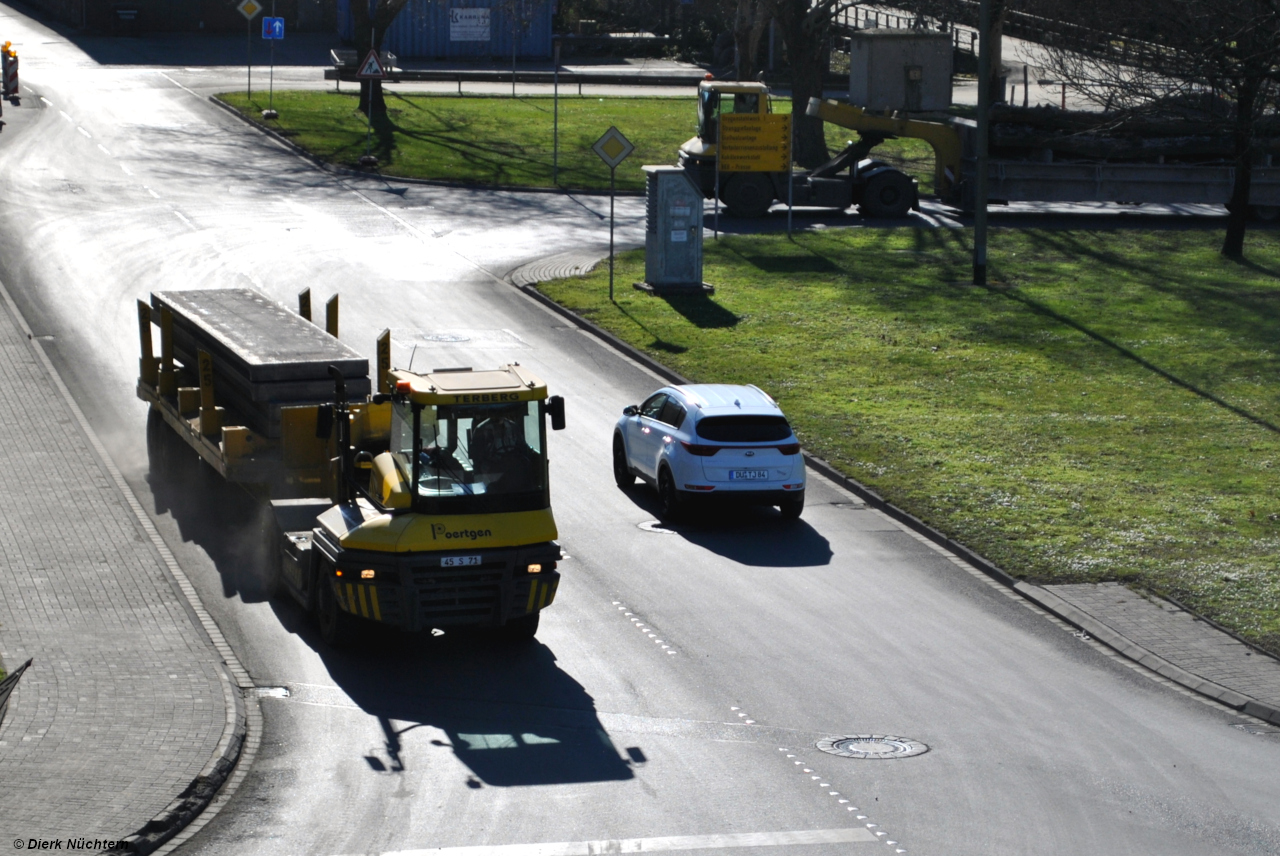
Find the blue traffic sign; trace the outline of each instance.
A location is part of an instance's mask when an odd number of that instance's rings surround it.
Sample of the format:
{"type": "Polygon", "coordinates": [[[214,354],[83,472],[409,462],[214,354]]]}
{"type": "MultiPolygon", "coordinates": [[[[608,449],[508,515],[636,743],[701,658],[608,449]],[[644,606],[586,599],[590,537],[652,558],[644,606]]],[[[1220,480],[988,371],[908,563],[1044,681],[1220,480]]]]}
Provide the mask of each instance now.
{"type": "Polygon", "coordinates": [[[262,20],[262,38],[270,40],[280,40],[284,38],[285,20],[283,17],[264,17],[262,20]]]}

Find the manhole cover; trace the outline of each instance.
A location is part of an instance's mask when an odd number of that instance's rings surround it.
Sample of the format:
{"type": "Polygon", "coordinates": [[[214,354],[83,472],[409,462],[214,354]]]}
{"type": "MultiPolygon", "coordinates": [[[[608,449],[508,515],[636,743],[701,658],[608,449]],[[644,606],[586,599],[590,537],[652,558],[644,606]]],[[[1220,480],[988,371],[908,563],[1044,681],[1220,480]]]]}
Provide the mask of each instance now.
{"type": "Polygon", "coordinates": [[[817,742],[816,747],[824,752],[843,757],[866,759],[883,759],[908,757],[925,753],[930,750],[926,744],[907,738],[890,735],[874,735],[866,734],[826,738],[817,742]]]}
{"type": "Polygon", "coordinates": [[[665,527],[660,521],[654,520],[638,524],[638,528],[644,531],[657,534],[676,534],[675,530],[665,527]]]}

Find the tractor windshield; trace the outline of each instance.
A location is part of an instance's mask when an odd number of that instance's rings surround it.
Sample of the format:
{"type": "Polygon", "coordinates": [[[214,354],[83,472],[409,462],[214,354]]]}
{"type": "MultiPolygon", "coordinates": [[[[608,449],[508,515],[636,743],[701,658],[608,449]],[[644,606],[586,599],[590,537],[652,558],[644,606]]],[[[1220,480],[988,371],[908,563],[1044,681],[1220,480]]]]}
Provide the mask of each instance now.
{"type": "MultiPolygon", "coordinates": [[[[708,143],[716,143],[718,119],[721,111],[721,93],[711,89],[703,89],[699,91],[698,110],[698,137],[708,143]]],[[[755,114],[759,112],[761,95],[757,93],[732,93],[732,108],[729,112],[737,114],[755,114]]]]}
{"type": "Polygon", "coordinates": [[[418,512],[436,514],[499,512],[543,509],[549,505],[544,425],[539,401],[500,404],[423,406],[397,405],[393,413],[392,450],[415,486],[413,506],[418,512]]]}

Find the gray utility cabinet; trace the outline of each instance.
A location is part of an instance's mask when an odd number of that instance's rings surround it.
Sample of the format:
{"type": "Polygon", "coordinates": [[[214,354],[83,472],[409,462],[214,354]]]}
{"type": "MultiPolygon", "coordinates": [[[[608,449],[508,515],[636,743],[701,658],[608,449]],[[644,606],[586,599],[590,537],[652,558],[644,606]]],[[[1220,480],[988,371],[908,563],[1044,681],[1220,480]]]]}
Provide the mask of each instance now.
{"type": "Polygon", "coordinates": [[[879,28],[857,31],[850,37],[850,103],[874,111],[888,109],[914,112],[947,110],[951,105],[953,54],[950,34],[904,29],[879,28]]]}
{"type": "Polygon", "coordinates": [[[648,285],[660,290],[670,290],[682,288],[701,289],[703,268],[702,245],[703,219],[703,197],[681,166],[642,166],[646,176],[646,200],[647,204],[645,280],[648,285]]]}

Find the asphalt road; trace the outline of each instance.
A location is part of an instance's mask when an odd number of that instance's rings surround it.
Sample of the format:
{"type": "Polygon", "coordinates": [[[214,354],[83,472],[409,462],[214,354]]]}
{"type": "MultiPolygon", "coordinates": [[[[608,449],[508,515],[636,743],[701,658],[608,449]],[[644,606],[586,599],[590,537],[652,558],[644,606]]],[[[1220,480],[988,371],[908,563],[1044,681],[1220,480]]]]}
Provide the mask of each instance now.
{"type": "MultiPolygon", "coordinates": [[[[456,856],[607,852],[630,848],[795,856],[896,852],[919,854],[1273,854],[1280,851],[1280,741],[1239,731],[1225,712],[1150,680],[1052,623],[820,479],[812,478],[804,520],[786,526],[773,511],[713,519],[666,533],[639,528],[656,516],[651,495],[614,488],[608,466],[610,429],[620,410],[660,384],[647,373],[502,283],[501,275],[525,260],[607,241],[605,199],[480,192],[332,178],[184,88],[181,70],[140,65],[102,67],[72,43],[0,7],[3,37],[23,40],[23,106],[6,105],[0,140],[0,275],[31,322],[243,662],[265,693],[263,747],[241,788],[182,853],[322,856],[506,845],[456,856]],[[263,600],[250,539],[255,511],[251,501],[192,466],[165,480],[148,473],[144,408],[133,396],[137,351],[134,301],[157,289],[245,286],[289,303],[306,286],[318,302],[342,294],[342,339],[370,355],[379,329],[393,329],[393,362],[419,368],[521,361],[567,398],[569,429],[551,437],[553,501],[566,553],[563,584],[534,645],[513,651],[452,634],[415,640],[377,638],[355,653],[332,652],[293,605],[263,600]],[[820,738],[859,734],[902,735],[928,744],[928,753],[889,761],[840,758],[814,748],[820,738]]],[[[621,242],[641,238],[642,199],[619,200],[621,242]]]]}

